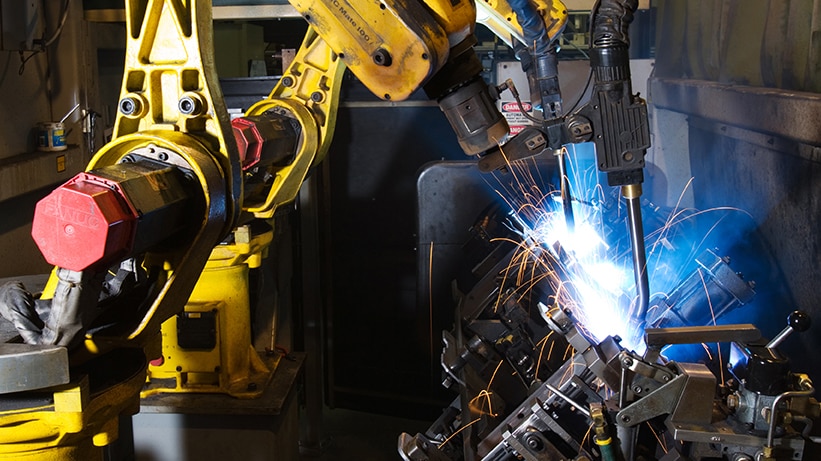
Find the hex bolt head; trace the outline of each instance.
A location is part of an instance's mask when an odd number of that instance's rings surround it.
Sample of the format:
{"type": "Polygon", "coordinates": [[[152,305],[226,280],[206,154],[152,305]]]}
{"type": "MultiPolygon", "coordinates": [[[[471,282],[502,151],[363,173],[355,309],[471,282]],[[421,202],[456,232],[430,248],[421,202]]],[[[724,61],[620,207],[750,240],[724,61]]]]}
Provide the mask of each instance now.
{"type": "Polygon", "coordinates": [[[374,63],[379,66],[383,66],[387,67],[391,66],[392,62],[392,56],[387,50],[383,48],[378,48],[372,56],[374,63]]]}
{"type": "Polygon", "coordinates": [[[131,97],[125,97],[119,101],[118,107],[121,114],[128,116],[132,116],[138,114],[141,110],[141,105],[140,101],[135,98],[131,97]]]}
{"type": "Polygon", "coordinates": [[[531,449],[538,452],[544,450],[544,445],[542,441],[538,436],[534,435],[528,435],[525,440],[526,445],[531,449]]]}
{"type": "Polygon", "coordinates": [[[203,108],[203,104],[201,100],[197,97],[189,95],[184,95],[179,99],[178,104],[178,108],[179,112],[185,115],[192,116],[200,114],[203,108]]]}

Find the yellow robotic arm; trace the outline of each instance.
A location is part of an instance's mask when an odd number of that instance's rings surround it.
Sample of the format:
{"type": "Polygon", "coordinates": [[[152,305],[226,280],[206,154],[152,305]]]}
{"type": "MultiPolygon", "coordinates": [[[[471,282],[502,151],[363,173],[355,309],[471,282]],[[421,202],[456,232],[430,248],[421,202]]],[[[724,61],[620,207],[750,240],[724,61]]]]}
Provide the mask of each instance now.
{"type": "MultiPolygon", "coordinates": [[[[473,49],[475,43],[474,30],[477,19],[477,4],[490,28],[509,44],[511,35],[524,43],[525,37],[511,7],[503,0],[481,1],[477,3],[471,1],[429,0],[421,2],[355,2],[351,0],[320,1],[316,0],[291,0],[293,5],[346,66],[377,96],[386,100],[402,100],[421,87],[430,98],[437,101],[452,126],[465,153],[469,155],[480,154],[502,143],[509,132],[507,123],[494,106],[495,95],[481,78],[482,66],[473,49]]],[[[535,6],[544,21],[548,40],[553,41],[564,28],[568,12],[561,2],[540,0],[535,6]]]]}
{"type": "MultiPolygon", "coordinates": [[[[13,289],[17,302],[3,307],[3,315],[11,317],[26,342],[36,347],[69,348],[69,358],[59,358],[60,367],[71,363],[72,371],[1,392],[23,392],[31,390],[53,395],[52,403],[1,414],[0,457],[100,459],[98,449],[117,438],[117,415],[135,412],[147,365],[141,349],[154,347],[162,323],[183,310],[214,249],[226,239],[237,241],[238,229],[253,221],[270,219],[278,207],[293,200],[308,170],[325,156],[332,136],[342,71],[347,67],[378,97],[401,101],[420,87],[441,106],[467,155],[476,155],[496,146],[508,135],[508,125],[495,107],[493,90],[481,78],[482,67],[473,50],[476,6],[471,0],[375,2],[291,0],[312,27],[296,58],[268,98],[249,109],[245,117],[232,124],[225,109],[214,66],[211,5],[209,1],[126,0],[127,43],[125,69],[113,139],[94,156],[87,169],[38,203],[32,233],[47,260],[56,267],[42,299],[34,299],[19,286],[13,289]]],[[[19,370],[20,376],[37,371],[19,370]]]]}
{"type": "MultiPolygon", "coordinates": [[[[521,27],[513,10],[507,0],[484,0],[476,3],[477,9],[476,22],[482,24],[489,29],[510,47],[514,47],[516,42],[528,45],[521,27]]],[[[549,39],[554,40],[562,33],[567,22],[568,14],[565,5],[559,0],[534,0],[533,4],[543,18],[549,39]]]]}

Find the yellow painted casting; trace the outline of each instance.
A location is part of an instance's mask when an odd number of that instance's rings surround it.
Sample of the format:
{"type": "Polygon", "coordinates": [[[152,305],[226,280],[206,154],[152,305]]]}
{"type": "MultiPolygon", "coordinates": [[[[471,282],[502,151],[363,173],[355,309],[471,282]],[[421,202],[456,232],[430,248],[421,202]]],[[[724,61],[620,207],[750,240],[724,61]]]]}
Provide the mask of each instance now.
{"type": "Polygon", "coordinates": [[[273,231],[252,235],[246,225],[235,230],[234,243],[219,245],[212,252],[208,262],[184,310],[184,315],[197,317],[214,315],[215,319],[215,347],[208,349],[186,349],[180,346],[177,331],[177,316],[171,318],[162,325],[162,360],[149,366],[147,385],[142,393],[144,397],[159,393],[224,393],[240,398],[255,398],[260,396],[275,370],[266,366],[252,346],[248,275],[249,268],[258,267],[265,255],[273,237],[273,231]]]}
{"type": "Polygon", "coordinates": [[[275,180],[266,197],[246,199],[245,209],[259,218],[267,219],[272,217],[278,207],[294,200],[309,170],[325,158],[333,136],[341,84],[345,65],[323,39],[310,28],[301,47],[288,69],[267,98],[251,106],[245,114],[249,116],[259,115],[268,111],[278,111],[296,119],[302,130],[299,142],[299,149],[292,164],[274,169],[275,180]]]}
{"type": "Polygon", "coordinates": [[[145,379],[144,368],[126,380],[109,388],[104,392],[91,395],[88,378],[84,376],[67,385],[52,389],[54,404],[41,407],[30,407],[17,411],[9,410],[0,412],[0,460],[62,461],[67,460],[97,461],[103,459],[102,446],[110,444],[117,439],[119,431],[118,421],[121,414],[133,414],[139,411],[138,393],[145,379]]]}
{"type": "MultiPolygon", "coordinates": [[[[513,11],[506,0],[477,0],[477,13],[476,22],[483,24],[508,45],[512,47],[516,41],[532,47],[525,42],[522,30],[513,11]]],[[[543,16],[547,30],[547,34],[550,40],[555,40],[563,31],[568,19],[567,7],[559,0],[534,0],[538,12],[543,16]]]]}
{"type": "Polygon", "coordinates": [[[401,100],[405,99],[445,63],[449,49],[447,37],[442,28],[422,5],[416,2],[366,2],[351,0],[289,0],[292,4],[325,41],[329,43],[354,74],[376,95],[384,99],[401,100]]]}

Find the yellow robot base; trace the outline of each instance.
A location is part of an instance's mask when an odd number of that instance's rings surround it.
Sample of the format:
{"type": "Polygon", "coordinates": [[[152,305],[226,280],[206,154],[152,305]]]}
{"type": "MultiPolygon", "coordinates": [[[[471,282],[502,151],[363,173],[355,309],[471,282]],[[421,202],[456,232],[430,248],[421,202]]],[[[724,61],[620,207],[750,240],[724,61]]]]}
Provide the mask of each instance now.
{"type": "Polygon", "coordinates": [[[16,396],[12,394],[2,397],[0,413],[0,460],[53,461],[103,461],[105,447],[116,441],[119,435],[119,417],[136,414],[139,410],[139,393],[145,379],[145,360],[141,350],[126,349],[114,351],[89,363],[88,373],[73,373],[76,377],[67,384],[16,396]]]}
{"type": "Polygon", "coordinates": [[[223,393],[239,398],[256,398],[260,396],[274,372],[279,356],[266,357],[264,361],[253,347],[250,322],[249,269],[260,267],[272,239],[273,231],[254,234],[247,225],[235,229],[233,243],[219,245],[213,250],[205,267],[183,312],[162,323],[162,356],[152,361],[148,368],[148,379],[141,396],[146,397],[160,393],[223,393]]]}

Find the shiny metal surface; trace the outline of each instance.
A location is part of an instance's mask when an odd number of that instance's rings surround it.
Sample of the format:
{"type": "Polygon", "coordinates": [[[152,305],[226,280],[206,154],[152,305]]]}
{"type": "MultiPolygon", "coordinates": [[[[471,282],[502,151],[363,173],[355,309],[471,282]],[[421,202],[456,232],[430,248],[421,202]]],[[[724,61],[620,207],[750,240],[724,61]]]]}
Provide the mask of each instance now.
{"type": "Polygon", "coordinates": [[[41,389],[69,383],[68,355],[66,347],[4,343],[0,345],[0,394],[4,394],[41,389]]]}

